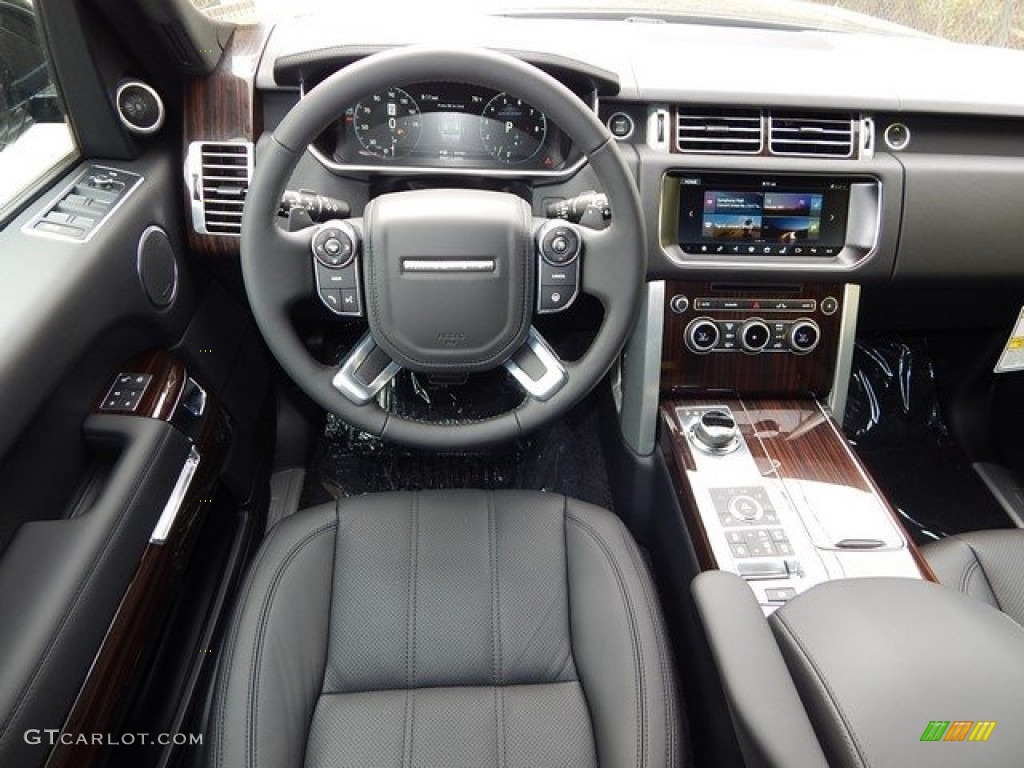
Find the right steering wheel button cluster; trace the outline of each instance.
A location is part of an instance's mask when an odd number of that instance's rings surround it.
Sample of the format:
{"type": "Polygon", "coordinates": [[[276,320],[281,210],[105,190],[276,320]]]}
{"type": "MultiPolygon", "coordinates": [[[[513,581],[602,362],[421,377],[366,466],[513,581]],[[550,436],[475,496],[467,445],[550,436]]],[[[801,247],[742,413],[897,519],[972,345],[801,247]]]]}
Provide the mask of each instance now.
{"type": "Polygon", "coordinates": [[[325,307],[336,315],[357,317],[362,315],[362,309],[359,280],[359,265],[358,260],[359,236],[354,227],[348,222],[336,220],[323,223],[313,237],[311,243],[313,253],[318,294],[325,307]]]}
{"type": "Polygon", "coordinates": [[[538,314],[548,314],[562,311],[574,302],[579,292],[579,279],[580,257],[582,249],[582,238],[574,225],[558,220],[553,220],[542,225],[536,236],[538,255],[538,283],[537,310],[538,314]]]}

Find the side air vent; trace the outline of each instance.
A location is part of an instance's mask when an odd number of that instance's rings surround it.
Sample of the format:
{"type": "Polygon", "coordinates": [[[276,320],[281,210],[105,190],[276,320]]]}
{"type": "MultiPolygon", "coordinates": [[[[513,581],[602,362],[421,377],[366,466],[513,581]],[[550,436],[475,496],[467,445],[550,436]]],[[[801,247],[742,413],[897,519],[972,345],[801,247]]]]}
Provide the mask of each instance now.
{"type": "Polygon", "coordinates": [[[855,120],[852,115],[773,112],[769,119],[769,144],[771,154],[789,156],[814,156],[838,158],[848,158],[853,156],[855,151],[855,120]]]}
{"type": "Polygon", "coordinates": [[[253,168],[253,145],[248,142],[194,142],[190,145],[186,165],[186,183],[190,193],[193,228],[198,234],[230,236],[240,236],[243,207],[253,168]]]}
{"type": "Polygon", "coordinates": [[[759,154],[763,148],[763,118],[760,109],[726,109],[707,107],[685,108],[679,107],[676,113],[676,146],[678,151],[686,153],[745,154],[759,154]]]}

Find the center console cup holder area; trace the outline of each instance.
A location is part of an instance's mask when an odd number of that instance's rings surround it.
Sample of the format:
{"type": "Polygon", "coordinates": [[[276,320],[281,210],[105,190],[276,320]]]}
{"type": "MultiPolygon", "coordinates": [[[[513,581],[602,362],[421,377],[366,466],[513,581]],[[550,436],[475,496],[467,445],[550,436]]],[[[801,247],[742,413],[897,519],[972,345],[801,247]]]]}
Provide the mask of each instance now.
{"type": "Polygon", "coordinates": [[[696,577],[691,588],[721,681],[747,766],[904,768],[908,766],[963,766],[1001,768],[1020,765],[1024,748],[1024,628],[998,610],[934,583],[906,578],[869,578],[836,580],[817,585],[766,617],[743,579],[723,571],[708,571],[696,577]]]}

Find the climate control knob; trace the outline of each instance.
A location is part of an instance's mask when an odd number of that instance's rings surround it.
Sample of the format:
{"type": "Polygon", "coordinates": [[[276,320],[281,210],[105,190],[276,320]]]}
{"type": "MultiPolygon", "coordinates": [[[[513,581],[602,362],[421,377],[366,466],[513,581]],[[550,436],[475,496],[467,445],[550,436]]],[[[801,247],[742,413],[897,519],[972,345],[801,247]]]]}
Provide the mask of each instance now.
{"type": "Polygon", "coordinates": [[[816,348],[820,340],[820,329],[815,321],[804,318],[793,323],[788,332],[788,344],[792,352],[799,354],[808,354],[816,348]]]}
{"type": "Polygon", "coordinates": [[[749,353],[758,353],[765,349],[771,341],[772,335],[771,329],[764,321],[755,318],[745,322],[741,328],[740,333],[740,343],[743,350],[749,353]]]}
{"type": "Polygon", "coordinates": [[[718,344],[720,337],[720,332],[718,327],[712,319],[707,317],[701,317],[689,322],[684,333],[686,346],[693,352],[697,354],[706,354],[711,352],[718,344]]]}

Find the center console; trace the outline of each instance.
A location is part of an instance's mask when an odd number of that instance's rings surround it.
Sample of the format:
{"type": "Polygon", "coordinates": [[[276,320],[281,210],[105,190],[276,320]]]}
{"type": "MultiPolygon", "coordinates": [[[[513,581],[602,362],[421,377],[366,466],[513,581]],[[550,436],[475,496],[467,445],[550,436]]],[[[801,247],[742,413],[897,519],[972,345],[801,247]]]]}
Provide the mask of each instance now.
{"type": "MultiPolygon", "coordinates": [[[[666,281],[663,314],[659,419],[660,444],[702,569],[728,571],[744,578],[766,615],[817,584],[850,577],[879,576],[932,580],[933,576],[889,505],[842,434],[832,414],[843,413],[856,320],[857,290],[837,283],[704,281],[666,281]]],[[[812,192],[726,192],[704,186],[682,205],[703,205],[703,213],[694,212],[695,225],[680,224],[680,246],[693,250],[701,233],[715,230],[720,215],[707,210],[756,202],[762,210],[756,238],[779,227],[766,221],[785,205],[826,218],[832,209],[840,223],[831,228],[808,223],[802,242],[815,235],[824,244],[842,239],[842,211],[850,189],[812,192]]]]}
{"type": "Polygon", "coordinates": [[[672,462],[672,471],[702,568],[729,571],[745,579],[766,614],[816,585],[830,580],[864,576],[930,577],[930,573],[888,506],[822,404],[810,399],[779,400],[724,398],[665,401],[661,408],[663,445],[672,462]]]}

